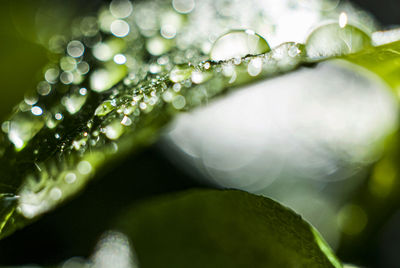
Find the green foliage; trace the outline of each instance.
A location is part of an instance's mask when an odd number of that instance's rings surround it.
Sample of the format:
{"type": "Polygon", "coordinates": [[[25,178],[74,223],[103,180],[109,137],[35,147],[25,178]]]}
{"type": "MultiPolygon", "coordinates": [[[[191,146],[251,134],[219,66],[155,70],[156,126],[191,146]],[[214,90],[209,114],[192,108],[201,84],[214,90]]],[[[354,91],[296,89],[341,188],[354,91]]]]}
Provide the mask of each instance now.
{"type": "Polygon", "coordinates": [[[314,228],[304,221],[292,211],[267,198],[239,191],[194,190],[157,198],[134,206],[126,211],[118,221],[117,229],[128,235],[132,242],[138,257],[141,267],[310,267],[342,267],[329,248],[314,228]]]}
{"type": "MultiPolygon", "coordinates": [[[[400,63],[400,41],[373,48],[369,35],[355,27],[332,24],[320,28],[311,35],[306,44],[284,43],[270,51],[269,44],[260,36],[243,30],[226,33],[227,41],[238,39],[231,34],[240,33],[239,39],[248,45],[249,37],[255,38],[256,50],[238,49],[236,57],[220,55],[209,57],[202,52],[198,40],[193,40],[193,46],[182,49],[176,47],[172,40],[138,34],[139,30],[132,24],[131,29],[137,36],[133,39],[118,39],[107,33],[101,33],[104,46],[116,53],[133,55],[135,64],[128,66],[96,57],[96,50],[83,54],[89,47],[73,52],[57,52],[48,70],[45,87],[39,91],[40,97],[28,92],[24,100],[2,126],[3,131],[0,135],[0,240],[78,194],[92,178],[101,176],[104,171],[117,165],[120,160],[155,142],[165,126],[179,113],[192,110],[234,89],[295,70],[300,67],[307,68],[326,60],[340,58],[364,67],[379,76],[395,91],[400,85],[398,74],[400,63]],[[90,71],[82,72],[75,81],[69,81],[68,73],[72,65],[76,73],[81,62],[90,63],[90,71]],[[67,75],[50,82],[54,65],[61,67],[67,75]],[[185,55],[193,53],[191,60],[185,55]],[[158,45],[163,51],[155,51],[158,45]]],[[[290,210],[269,199],[238,191],[196,190],[154,199],[129,208],[116,222],[115,228],[128,235],[131,239],[142,267],[341,267],[340,263],[315,229],[290,210]]],[[[184,16],[175,14],[185,34],[197,28],[184,16]]],[[[155,17],[170,10],[163,3],[155,17]]],[[[221,45],[214,53],[222,55],[225,51],[225,45],[221,45]]],[[[84,38],[80,36],[74,41],[83,47],[84,38]]]]}
{"type": "Polygon", "coordinates": [[[181,65],[162,75],[146,75],[144,79],[131,87],[119,82],[110,93],[93,93],[86,97],[76,94],[76,98],[85,98],[85,102],[78,104],[84,109],[66,116],[55,128],[43,127],[49,119],[44,115],[39,118],[30,112],[18,111],[9,121],[8,137],[3,135],[1,166],[0,190],[5,193],[15,195],[18,200],[17,207],[10,216],[2,220],[5,227],[1,233],[0,237],[4,237],[26,222],[50,210],[82,189],[94,174],[140,147],[153,143],[166,123],[180,111],[186,111],[202,104],[232,88],[295,69],[304,60],[301,45],[289,43],[283,45],[268,53],[257,56],[248,56],[241,59],[239,63],[234,60],[215,62],[204,62],[197,66],[181,65]],[[291,57],[287,54],[291,48],[296,48],[299,52],[291,57]],[[254,68],[258,76],[250,75],[248,70],[254,68]],[[179,86],[179,93],[172,89],[179,86]]]}

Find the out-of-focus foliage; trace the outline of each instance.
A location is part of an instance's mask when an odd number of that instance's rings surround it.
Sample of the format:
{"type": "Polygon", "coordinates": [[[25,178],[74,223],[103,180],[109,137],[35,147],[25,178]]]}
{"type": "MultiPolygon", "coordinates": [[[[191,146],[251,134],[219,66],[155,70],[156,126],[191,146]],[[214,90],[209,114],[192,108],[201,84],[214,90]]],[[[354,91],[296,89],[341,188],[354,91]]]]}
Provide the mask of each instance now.
{"type": "Polygon", "coordinates": [[[118,221],[117,230],[121,231],[130,237],[141,265],[145,267],[341,267],[340,263],[317,232],[293,212],[273,201],[266,198],[239,191],[193,190],[166,197],[162,197],[137,205],[129,209],[118,221]]]}

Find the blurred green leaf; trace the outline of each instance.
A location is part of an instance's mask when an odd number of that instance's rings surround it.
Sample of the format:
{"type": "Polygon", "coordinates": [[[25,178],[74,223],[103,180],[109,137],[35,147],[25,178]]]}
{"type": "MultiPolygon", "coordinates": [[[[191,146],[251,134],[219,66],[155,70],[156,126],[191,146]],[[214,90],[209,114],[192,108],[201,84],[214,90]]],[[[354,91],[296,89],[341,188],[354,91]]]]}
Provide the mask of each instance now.
{"type": "Polygon", "coordinates": [[[213,190],[191,190],[175,194],[156,198],[128,209],[119,220],[117,229],[129,237],[136,252],[141,267],[247,267],[342,267],[340,263],[315,229],[307,223],[298,215],[270,199],[240,191],[228,190],[223,191],[213,190]]]}

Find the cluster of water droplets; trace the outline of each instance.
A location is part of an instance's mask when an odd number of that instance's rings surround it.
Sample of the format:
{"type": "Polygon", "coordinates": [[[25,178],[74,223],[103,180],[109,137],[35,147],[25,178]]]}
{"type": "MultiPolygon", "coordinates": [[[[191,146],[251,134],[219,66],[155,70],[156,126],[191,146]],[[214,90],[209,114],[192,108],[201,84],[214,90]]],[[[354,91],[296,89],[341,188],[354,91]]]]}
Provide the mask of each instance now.
{"type": "MultiPolygon", "coordinates": [[[[256,77],[263,78],[293,69],[303,62],[359,50],[368,43],[367,35],[357,28],[339,23],[322,26],[311,34],[305,45],[295,42],[285,42],[271,49],[266,35],[247,29],[226,31],[226,25],[235,25],[228,11],[220,5],[203,29],[198,17],[205,14],[204,9],[213,5],[213,1],[157,1],[139,2],[134,6],[129,0],[114,0],[108,7],[100,10],[97,17],[84,17],[74,24],[70,40],[63,36],[55,36],[49,40],[49,48],[53,53],[51,61],[43,72],[43,79],[34,92],[29,92],[11,117],[1,125],[2,132],[0,154],[14,158],[26,157],[34,163],[33,169],[27,171],[27,181],[20,189],[20,204],[17,210],[29,219],[46,211],[84,186],[87,180],[102,163],[118,153],[127,153],[135,147],[151,142],[158,131],[176,112],[198,106],[231,87],[242,85],[251,81],[256,77]],[[328,32],[341,37],[340,42],[333,38],[331,44],[320,52],[319,36],[329,36],[328,32]],[[204,32],[195,30],[211,30],[213,25],[216,29],[204,38],[204,32]],[[43,135],[47,137],[45,141],[39,140],[43,135]],[[351,49],[345,50],[343,44],[351,49]]],[[[266,15],[253,19],[253,26],[266,19],[266,15]]]]}

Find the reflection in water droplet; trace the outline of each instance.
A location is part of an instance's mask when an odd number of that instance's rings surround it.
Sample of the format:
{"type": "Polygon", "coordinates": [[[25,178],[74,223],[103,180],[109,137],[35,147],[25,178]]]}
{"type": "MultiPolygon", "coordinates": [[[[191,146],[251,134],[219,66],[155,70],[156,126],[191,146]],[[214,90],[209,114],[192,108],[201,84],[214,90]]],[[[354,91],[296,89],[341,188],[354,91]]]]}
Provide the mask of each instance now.
{"type": "Polygon", "coordinates": [[[228,60],[237,57],[243,57],[247,55],[255,55],[265,53],[271,50],[266,40],[259,35],[249,30],[235,30],[225,34],[217,39],[212,48],[210,54],[210,58],[215,61],[228,60]]]}
{"type": "Polygon", "coordinates": [[[116,108],[116,105],[115,100],[110,101],[109,99],[98,106],[95,111],[95,115],[101,117],[106,115],[116,108]]]}
{"type": "Polygon", "coordinates": [[[371,38],[364,32],[358,28],[347,24],[343,27],[337,23],[334,23],[325,25],[318,28],[311,33],[306,42],[306,48],[307,56],[314,59],[337,56],[357,52],[366,47],[371,45],[371,38]]]}
{"type": "Polygon", "coordinates": [[[177,65],[171,70],[170,75],[169,77],[171,81],[177,83],[190,78],[193,70],[193,67],[186,65],[177,65]]]}

